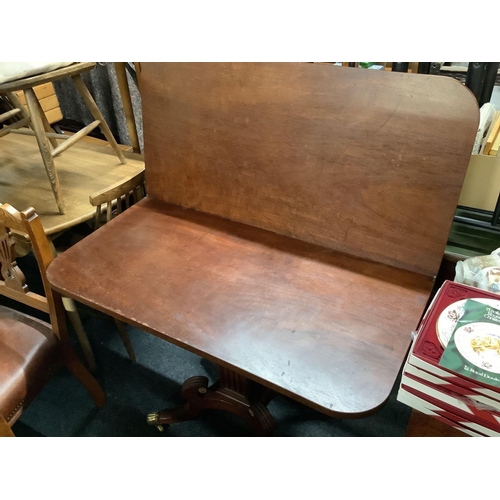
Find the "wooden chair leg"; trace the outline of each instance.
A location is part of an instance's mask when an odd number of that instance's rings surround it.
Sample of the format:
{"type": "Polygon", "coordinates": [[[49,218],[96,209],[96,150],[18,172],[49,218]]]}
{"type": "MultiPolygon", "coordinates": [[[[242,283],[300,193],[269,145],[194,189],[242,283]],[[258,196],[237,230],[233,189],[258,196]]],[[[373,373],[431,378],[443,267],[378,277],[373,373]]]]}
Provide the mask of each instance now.
{"type": "MultiPolygon", "coordinates": [[[[55,133],[55,132],[50,125],[42,108],[39,100],[37,98],[37,105],[40,116],[42,120],[42,124],[44,128],[45,132],[51,133],[55,133]]],[[[54,149],[58,146],[57,140],[55,138],[51,138],[49,137],[48,139],[50,143],[54,149]]]]}
{"type": "Polygon", "coordinates": [[[69,342],[62,342],[63,362],[66,367],[87,390],[98,407],[103,407],[106,402],[106,396],[103,390],[97,381],[81,362],[77,356],[69,342]]]}
{"type": "Polygon", "coordinates": [[[62,300],[70,321],[72,324],[76,332],[78,340],[89,368],[93,372],[97,367],[94,355],[87,335],[84,329],[74,301],[68,297],[63,297],[62,300]]]}
{"type": "MultiPolygon", "coordinates": [[[[30,120],[29,124],[28,125],[33,132],[35,131],[31,122],[30,116],[28,112],[15,92],[10,92],[6,94],[8,98],[13,105],[21,110],[20,114],[22,119],[29,118],[30,120]]],[[[38,98],[37,101],[38,103],[38,98]]]]}
{"type": "Polygon", "coordinates": [[[79,359],[74,349],[68,333],[65,310],[61,295],[53,290],[49,287],[46,291],[48,295],[52,295],[53,307],[50,313],[52,328],[56,336],[60,339],[61,359],[66,367],[87,390],[98,407],[104,406],[106,399],[106,395],[97,381],[79,359]]]}
{"type": "Polygon", "coordinates": [[[6,94],[9,100],[15,107],[20,109],[21,110],[20,114],[22,118],[27,118],[30,116],[29,115],[25,108],[18,97],[14,92],[10,92],[6,94]]]}
{"type": "Polygon", "coordinates": [[[3,416],[3,415],[0,414],[0,437],[15,437],[15,436],[11,428],[3,416]]]}
{"type": "Polygon", "coordinates": [[[114,65],[123,108],[127,126],[130,141],[134,152],[140,153],[140,148],[136,125],[134,115],[131,97],[126,72],[125,62],[115,62],[114,65]]]}
{"type": "Polygon", "coordinates": [[[93,117],[101,122],[99,126],[109,143],[113,148],[121,163],[125,165],[126,160],[115,139],[111,131],[88,89],[85,84],[80,74],[72,76],[72,78],[78,91],[84,100],[93,117]]]}
{"type": "Polygon", "coordinates": [[[136,356],[126,328],[126,324],[120,320],[114,319],[117,328],[123,343],[132,362],[136,363],[136,356]]]}
{"type": "Polygon", "coordinates": [[[32,124],[42,158],[57,205],[61,214],[65,214],[65,206],[61,191],[58,177],[52,157],[51,153],[51,149],[43,127],[42,119],[38,110],[37,98],[32,88],[24,89],[24,92],[32,124]]]}

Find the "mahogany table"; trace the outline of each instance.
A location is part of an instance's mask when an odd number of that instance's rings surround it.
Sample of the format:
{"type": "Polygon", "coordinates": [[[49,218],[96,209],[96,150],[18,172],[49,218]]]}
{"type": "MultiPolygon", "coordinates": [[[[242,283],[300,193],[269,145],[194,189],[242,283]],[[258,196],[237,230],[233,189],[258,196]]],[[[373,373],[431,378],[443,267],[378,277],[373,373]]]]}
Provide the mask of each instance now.
{"type": "Polygon", "coordinates": [[[176,64],[140,63],[145,139],[145,162],[148,197],[55,259],[48,269],[48,279],[56,291],[211,360],[219,366],[219,380],[209,388],[205,377],[191,377],[182,386],[183,406],[150,414],[148,423],[160,425],[193,418],[203,409],[225,409],[245,419],[259,436],[272,434],[275,424],[266,406],[275,393],[285,395],[328,415],[343,418],[363,417],[376,411],[387,400],[409,348],[412,333],[426,305],[443,253],[477,128],[478,110],[472,93],[450,78],[363,70],[302,63],[260,64],[176,64]]]}
{"type": "MultiPolygon", "coordinates": [[[[47,271],[52,287],[63,294],[187,349],[221,366],[222,386],[206,392],[206,380],[197,377],[184,386],[183,393],[198,406],[225,406],[268,430],[271,420],[263,406],[248,393],[247,381],[253,381],[252,390],[271,389],[333,416],[360,416],[372,413],[387,399],[409,345],[410,333],[424,308],[432,285],[432,279],[411,272],[355,258],[260,229],[146,198],[58,257],[47,271]]],[[[162,415],[158,422],[167,423],[166,415],[162,415]]]]}

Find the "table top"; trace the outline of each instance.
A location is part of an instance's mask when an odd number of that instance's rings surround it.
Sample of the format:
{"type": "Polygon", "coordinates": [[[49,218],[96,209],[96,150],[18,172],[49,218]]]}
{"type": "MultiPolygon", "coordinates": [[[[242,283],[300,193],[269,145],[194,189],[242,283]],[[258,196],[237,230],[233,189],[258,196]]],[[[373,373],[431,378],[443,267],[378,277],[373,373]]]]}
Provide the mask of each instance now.
{"type": "Polygon", "coordinates": [[[140,82],[143,107],[147,188],[150,197],[258,227],[345,253],[431,276],[437,275],[477,132],[479,116],[477,102],[469,90],[452,78],[301,63],[142,63],[140,82]]]}
{"type": "Polygon", "coordinates": [[[146,198],[56,258],[48,268],[48,278],[54,289],[65,295],[158,336],[329,415],[344,417],[368,415],[378,409],[388,398],[411,342],[411,332],[417,325],[432,288],[432,277],[354,257],[262,229],[149,198],[146,198]]]}

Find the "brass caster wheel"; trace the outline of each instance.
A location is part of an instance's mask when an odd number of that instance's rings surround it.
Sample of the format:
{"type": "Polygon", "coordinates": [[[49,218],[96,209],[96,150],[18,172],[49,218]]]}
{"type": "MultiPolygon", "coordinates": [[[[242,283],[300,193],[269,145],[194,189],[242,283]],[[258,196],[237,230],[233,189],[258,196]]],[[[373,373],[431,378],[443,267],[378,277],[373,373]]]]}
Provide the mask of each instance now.
{"type": "Polygon", "coordinates": [[[157,425],[158,423],[159,412],[155,412],[147,415],[147,423],[150,425],[157,425]]]}
{"type": "Polygon", "coordinates": [[[159,413],[157,412],[153,413],[151,413],[147,415],[147,422],[149,425],[153,425],[157,428],[159,432],[164,432],[164,428],[163,425],[158,424],[158,421],[159,413]]]}

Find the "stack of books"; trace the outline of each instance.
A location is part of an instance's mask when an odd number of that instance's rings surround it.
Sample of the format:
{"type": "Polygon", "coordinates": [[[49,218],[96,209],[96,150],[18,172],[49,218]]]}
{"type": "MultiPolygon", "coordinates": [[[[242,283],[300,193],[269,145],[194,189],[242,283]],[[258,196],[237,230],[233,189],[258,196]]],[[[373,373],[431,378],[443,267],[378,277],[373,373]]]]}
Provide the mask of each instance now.
{"type": "Polygon", "coordinates": [[[421,321],[404,367],[397,398],[401,402],[423,413],[431,416],[467,434],[474,436],[500,436],[500,295],[450,281],[446,281],[436,294],[421,321]]]}

